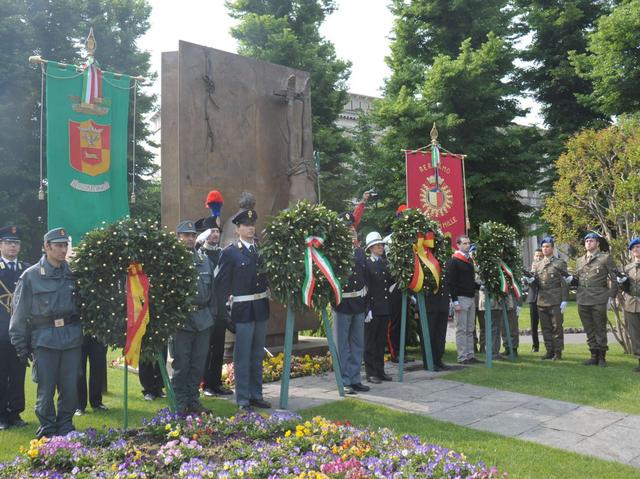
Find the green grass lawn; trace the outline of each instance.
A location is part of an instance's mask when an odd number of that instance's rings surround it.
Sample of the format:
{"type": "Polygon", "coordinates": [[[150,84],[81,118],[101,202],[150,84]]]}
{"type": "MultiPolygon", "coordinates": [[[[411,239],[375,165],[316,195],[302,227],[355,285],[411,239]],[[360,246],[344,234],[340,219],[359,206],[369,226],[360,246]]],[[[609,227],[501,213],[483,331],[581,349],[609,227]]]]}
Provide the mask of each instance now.
{"type": "MultiPolygon", "coordinates": [[[[492,370],[480,364],[448,375],[445,378],[489,387],[551,398],[613,410],[636,414],[640,414],[640,373],[633,372],[633,368],[638,365],[638,361],[632,356],[624,354],[619,344],[610,344],[606,368],[587,366],[580,364],[590,356],[586,345],[566,345],[562,361],[556,362],[539,360],[544,353],[531,353],[528,346],[520,348],[517,361],[513,363],[509,361],[494,361],[492,370]]],[[[447,344],[446,362],[455,363],[455,344],[447,344]]],[[[480,354],[478,358],[484,360],[484,354],[480,354]]]]}
{"type": "MultiPolygon", "coordinates": [[[[564,314],[563,328],[582,328],[582,324],[578,316],[577,305],[574,300],[568,303],[568,304],[564,314]]],[[[519,322],[519,327],[522,329],[530,329],[530,311],[529,304],[525,303],[520,311],[519,322]]],[[[609,312],[610,317],[613,319],[613,313],[609,312]]],[[[539,335],[541,335],[541,328],[539,325],[539,335]]]]}
{"type": "Polygon", "coordinates": [[[507,438],[490,433],[482,432],[417,415],[399,412],[380,406],[353,400],[348,400],[328,404],[304,411],[303,416],[308,417],[319,415],[336,420],[350,420],[355,426],[390,427],[397,433],[417,435],[426,441],[442,445],[464,453],[471,462],[483,461],[489,465],[496,465],[502,471],[507,471],[511,479],[541,478],[550,479],[556,478],[623,479],[640,478],[640,470],[613,462],[605,461],[520,440],[507,438]]]}

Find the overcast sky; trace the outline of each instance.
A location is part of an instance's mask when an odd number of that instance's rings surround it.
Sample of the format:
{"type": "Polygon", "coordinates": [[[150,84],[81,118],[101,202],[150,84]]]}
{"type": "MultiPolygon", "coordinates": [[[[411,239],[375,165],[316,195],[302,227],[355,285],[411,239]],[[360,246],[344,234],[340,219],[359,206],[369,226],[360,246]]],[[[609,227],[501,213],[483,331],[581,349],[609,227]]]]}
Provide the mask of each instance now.
{"type": "MultiPolygon", "coordinates": [[[[327,18],[321,29],[322,35],[334,44],[338,57],[352,62],[351,76],[349,82],[349,92],[373,96],[381,96],[381,89],[390,72],[384,61],[384,57],[389,54],[389,37],[392,27],[393,18],[387,7],[388,0],[337,0],[337,11],[327,18]]],[[[223,0],[150,0],[153,11],[150,19],[151,27],[139,43],[140,48],[152,51],[152,68],[160,74],[161,52],[177,50],[179,39],[235,53],[237,46],[229,31],[235,21],[228,16],[223,0]]],[[[522,123],[530,123],[538,119],[533,112],[522,123]]],[[[160,77],[152,89],[156,92],[160,91],[160,77]]],[[[530,108],[533,104],[529,101],[524,104],[530,108]]]]}

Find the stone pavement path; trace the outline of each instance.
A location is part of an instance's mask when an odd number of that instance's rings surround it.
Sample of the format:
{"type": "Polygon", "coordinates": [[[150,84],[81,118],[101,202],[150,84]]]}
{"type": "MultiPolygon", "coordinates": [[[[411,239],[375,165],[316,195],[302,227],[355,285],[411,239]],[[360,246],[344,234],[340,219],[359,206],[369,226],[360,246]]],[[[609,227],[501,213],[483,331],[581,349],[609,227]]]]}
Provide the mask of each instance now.
{"type": "MultiPolygon", "coordinates": [[[[404,383],[397,382],[397,366],[387,363],[387,371],[394,377],[394,381],[372,386],[370,392],[347,397],[383,405],[401,411],[419,414],[471,428],[525,440],[557,448],[640,467],[640,416],[600,409],[571,403],[462,383],[444,379],[446,373],[436,373],[423,370],[405,371],[404,383]]],[[[299,378],[290,380],[289,409],[299,410],[339,400],[334,374],[326,374],[321,376],[299,378]]],[[[280,382],[264,384],[264,397],[277,407],[279,396],[280,382]]]]}

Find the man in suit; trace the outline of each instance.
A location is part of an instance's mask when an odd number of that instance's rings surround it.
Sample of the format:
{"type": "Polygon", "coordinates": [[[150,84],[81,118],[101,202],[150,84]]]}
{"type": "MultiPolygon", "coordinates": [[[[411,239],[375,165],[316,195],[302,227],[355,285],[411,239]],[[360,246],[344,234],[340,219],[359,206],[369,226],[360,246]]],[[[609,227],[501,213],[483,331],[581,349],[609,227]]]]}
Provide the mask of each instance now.
{"type": "Polygon", "coordinates": [[[625,319],[629,332],[634,356],[639,359],[639,365],[633,370],[640,373],[640,238],[637,237],[630,240],[628,247],[632,257],[632,261],[624,266],[623,274],[618,276],[617,281],[620,285],[623,296],[623,307],[625,319]]]}
{"type": "Polygon", "coordinates": [[[537,309],[541,324],[546,353],[541,360],[560,360],[564,346],[563,315],[567,305],[568,297],[568,287],[564,278],[568,275],[566,262],[554,256],[554,237],[544,237],[541,242],[541,247],[543,259],[533,264],[533,277],[527,278],[527,282],[537,289],[537,309]]]}
{"type": "Polygon", "coordinates": [[[597,365],[601,367],[606,367],[607,335],[607,306],[611,304],[617,293],[616,270],[612,257],[608,254],[601,251],[601,243],[606,246],[606,240],[594,232],[589,232],[584,237],[586,254],[577,259],[575,279],[578,285],[576,298],[578,307],[578,312],[586,334],[588,346],[591,353],[591,358],[582,364],[587,365],[597,365]]]}
{"type": "Polygon", "coordinates": [[[365,345],[364,358],[367,380],[372,383],[379,384],[383,381],[391,381],[392,377],[384,372],[384,355],[388,324],[391,312],[390,305],[390,293],[389,289],[394,282],[390,274],[387,261],[384,255],[384,242],[379,232],[370,232],[366,238],[366,249],[371,253],[366,262],[366,282],[369,289],[367,295],[367,316],[365,320],[365,345]]]}
{"type": "MultiPolygon", "coordinates": [[[[366,279],[366,258],[364,250],[354,243],[352,272],[343,287],[341,304],[333,307],[333,330],[336,341],[341,372],[346,394],[354,394],[369,391],[369,387],[362,384],[361,375],[361,366],[363,358],[364,344],[364,324],[366,305],[365,297],[367,292],[366,279]]],[[[351,227],[354,223],[353,213],[345,212],[339,216],[347,226],[351,227]]]]}
{"type": "Polygon", "coordinates": [[[24,384],[26,364],[18,359],[16,351],[9,338],[9,324],[12,311],[13,294],[19,277],[30,264],[18,260],[21,244],[18,230],[15,226],[9,225],[0,229],[0,369],[0,431],[13,426],[20,427],[25,426],[26,422],[21,419],[20,414],[25,408],[24,384]]]}
{"type": "Polygon", "coordinates": [[[233,358],[236,384],[236,402],[241,409],[248,409],[252,407],[267,408],[272,406],[263,398],[262,383],[263,362],[267,322],[269,315],[269,303],[266,276],[258,271],[261,260],[254,241],[257,215],[253,209],[241,209],[232,219],[239,239],[225,248],[221,254],[215,282],[218,293],[219,300],[229,304],[231,309],[230,320],[236,332],[233,358]]]}
{"type": "MultiPolygon", "coordinates": [[[[436,371],[440,371],[450,369],[442,360],[445,351],[446,335],[447,330],[450,300],[449,288],[446,281],[441,281],[440,287],[435,293],[431,290],[425,289],[425,300],[428,319],[428,326],[434,365],[436,371]]],[[[443,280],[446,276],[446,266],[442,273],[443,280]]],[[[426,359],[424,356],[424,347],[422,347],[423,353],[424,364],[426,364],[426,359]]]]}

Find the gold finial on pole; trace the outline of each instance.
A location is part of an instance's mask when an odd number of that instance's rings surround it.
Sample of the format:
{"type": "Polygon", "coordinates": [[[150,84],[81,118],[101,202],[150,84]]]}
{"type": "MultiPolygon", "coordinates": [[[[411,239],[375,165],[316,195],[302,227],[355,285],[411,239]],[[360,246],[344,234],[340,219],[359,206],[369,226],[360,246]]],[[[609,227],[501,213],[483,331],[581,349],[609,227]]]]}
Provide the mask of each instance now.
{"type": "Polygon", "coordinates": [[[85,43],[85,47],[87,51],[89,57],[93,58],[95,53],[96,47],[96,42],[93,31],[93,29],[91,26],[90,31],[85,43]]]}
{"type": "Polygon", "coordinates": [[[438,131],[436,127],[436,123],[434,121],[432,128],[430,132],[431,141],[434,145],[438,143],[437,141],[438,137],[438,131]]]}

